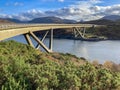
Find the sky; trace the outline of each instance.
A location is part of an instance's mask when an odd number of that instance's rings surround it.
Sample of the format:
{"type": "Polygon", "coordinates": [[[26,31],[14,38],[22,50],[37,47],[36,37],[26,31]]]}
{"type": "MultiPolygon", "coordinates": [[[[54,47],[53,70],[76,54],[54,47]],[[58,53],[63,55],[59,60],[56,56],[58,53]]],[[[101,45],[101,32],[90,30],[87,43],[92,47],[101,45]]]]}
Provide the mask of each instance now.
{"type": "Polygon", "coordinates": [[[50,16],[54,16],[59,17],[65,19],[71,19],[79,21],[82,20],[86,21],[91,20],[93,20],[101,18],[105,16],[112,15],[120,15],[120,0],[0,0],[0,18],[12,18],[19,19],[23,21],[26,20],[30,20],[36,18],[50,16]]]}

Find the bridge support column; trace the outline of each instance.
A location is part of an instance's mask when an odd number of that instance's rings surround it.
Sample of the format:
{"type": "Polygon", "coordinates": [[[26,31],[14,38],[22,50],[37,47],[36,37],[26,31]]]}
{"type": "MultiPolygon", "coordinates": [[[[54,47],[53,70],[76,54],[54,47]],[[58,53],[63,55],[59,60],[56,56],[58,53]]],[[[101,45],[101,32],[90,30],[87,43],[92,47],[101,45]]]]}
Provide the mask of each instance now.
{"type": "Polygon", "coordinates": [[[81,31],[82,28],[74,27],[73,30],[75,38],[84,38],[84,36],[82,32],[81,31]]]}
{"type": "Polygon", "coordinates": [[[51,50],[47,47],[46,46],[40,39],[39,41],[39,38],[32,32],[30,32],[30,34],[38,43],[45,51],[49,53],[53,51],[51,50]]]}
{"type": "Polygon", "coordinates": [[[49,53],[50,52],[52,52],[53,42],[53,29],[47,31],[46,32],[42,39],[40,40],[34,33],[30,31],[29,33],[25,34],[24,35],[25,38],[29,45],[37,49],[41,48],[39,47],[41,46],[45,51],[49,53]],[[43,42],[48,34],[50,32],[49,46],[49,49],[43,42]],[[30,40],[30,35],[36,42],[37,40],[37,44],[38,43],[36,47],[34,47],[34,46],[31,39],[30,40]]]}
{"type": "Polygon", "coordinates": [[[49,47],[49,48],[52,52],[53,42],[53,29],[51,29],[50,34],[49,47]]]}
{"type": "Polygon", "coordinates": [[[26,34],[24,34],[24,36],[27,42],[30,46],[34,47],[33,43],[32,42],[28,33],[26,34]]]}
{"type": "Polygon", "coordinates": [[[85,37],[86,30],[84,26],[83,29],[83,37],[85,37]]]}
{"type": "Polygon", "coordinates": [[[78,35],[76,30],[75,29],[74,27],[73,29],[73,33],[75,38],[77,38],[78,35]]]}
{"type": "MultiPolygon", "coordinates": [[[[50,31],[46,31],[46,32],[42,39],[40,40],[43,42],[48,34],[49,32],[50,31]]],[[[37,44],[36,49],[39,49],[40,48],[40,44],[37,44]]]]}
{"type": "MultiPolygon", "coordinates": [[[[43,42],[50,31],[49,45],[49,50],[53,51],[52,50],[53,44],[53,29],[47,31],[46,32],[42,39],[40,40],[43,42]]],[[[37,44],[36,49],[39,49],[40,48],[40,44],[38,42],[38,46],[37,44]]]]}

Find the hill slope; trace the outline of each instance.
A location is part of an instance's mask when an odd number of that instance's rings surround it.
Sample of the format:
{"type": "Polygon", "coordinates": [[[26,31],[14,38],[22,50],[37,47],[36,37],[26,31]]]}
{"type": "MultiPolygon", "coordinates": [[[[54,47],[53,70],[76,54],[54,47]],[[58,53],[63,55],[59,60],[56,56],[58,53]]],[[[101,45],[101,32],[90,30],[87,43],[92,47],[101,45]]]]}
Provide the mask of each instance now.
{"type": "Polygon", "coordinates": [[[10,20],[0,19],[0,24],[11,24],[15,22],[8,21],[10,20]]]}
{"type": "Polygon", "coordinates": [[[105,16],[101,19],[107,19],[108,20],[115,21],[120,19],[120,16],[118,15],[108,15],[110,16],[105,16]]]}
{"type": "Polygon", "coordinates": [[[17,19],[11,18],[6,18],[3,20],[7,20],[11,22],[18,23],[26,23],[28,21],[21,21],[17,19]]]}
{"type": "Polygon", "coordinates": [[[120,73],[118,72],[114,72],[106,69],[101,66],[94,66],[88,62],[77,57],[73,55],[67,54],[48,54],[40,52],[27,45],[22,44],[12,41],[9,41],[5,42],[1,42],[0,45],[0,89],[7,90],[55,90],[81,90],[119,90],[120,88],[120,73]]]}

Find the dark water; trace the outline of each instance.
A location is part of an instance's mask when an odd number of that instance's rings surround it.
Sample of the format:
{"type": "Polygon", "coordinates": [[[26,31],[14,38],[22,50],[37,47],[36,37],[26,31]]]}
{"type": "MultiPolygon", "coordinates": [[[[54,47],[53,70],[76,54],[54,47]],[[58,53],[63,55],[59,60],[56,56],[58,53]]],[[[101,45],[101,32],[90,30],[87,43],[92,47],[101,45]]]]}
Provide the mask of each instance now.
{"type": "MultiPolygon", "coordinates": [[[[53,51],[58,52],[66,53],[70,53],[75,55],[79,57],[84,57],[89,60],[91,61],[96,60],[97,60],[101,63],[105,63],[103,62],[107,60],[112,61],[116,63],[120,63],[120,40],[109,40],[105,41],[93,42],[84,41],[76,40],[60,39],[54,39],[53,46],[53,51]]],[[[18,36],[8,39],[9,40],[14,40],[19,42],[26,43],[26,42],[23,36],[21,35],[19,36],[18,36]]],[[[48,43],[48,39],[46,39],[45,41],[46,45],[48,43]]],[[[36,43],[33,39],[33,41],[36,46],[36,43]]]]}

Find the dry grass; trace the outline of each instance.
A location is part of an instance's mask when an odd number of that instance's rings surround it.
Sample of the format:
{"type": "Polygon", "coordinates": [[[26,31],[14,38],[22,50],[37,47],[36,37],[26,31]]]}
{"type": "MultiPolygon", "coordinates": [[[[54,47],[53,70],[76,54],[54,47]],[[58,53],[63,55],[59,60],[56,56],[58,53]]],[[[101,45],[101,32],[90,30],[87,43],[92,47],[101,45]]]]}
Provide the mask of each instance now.
{"type": "Polygon", "coordinates": [[[80,66],[81,65],[86,64],[87,61],[81,58],[76,57],[75,55],[69,54],[68,53],[66,54],[54,52],[55,53],[49,53],[51,54],[45,53],[44,53],[41,55],[45,57],[44,58],[48,59],[57,63],[61,64],[61,65],[67,61],[73,62],[76,66],[80,66]]]}

